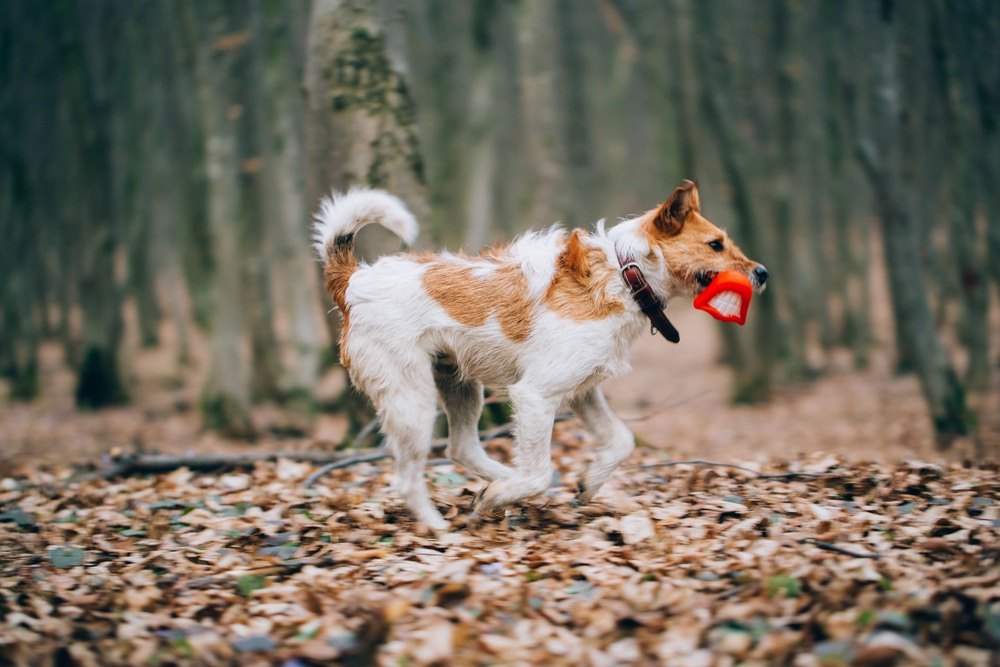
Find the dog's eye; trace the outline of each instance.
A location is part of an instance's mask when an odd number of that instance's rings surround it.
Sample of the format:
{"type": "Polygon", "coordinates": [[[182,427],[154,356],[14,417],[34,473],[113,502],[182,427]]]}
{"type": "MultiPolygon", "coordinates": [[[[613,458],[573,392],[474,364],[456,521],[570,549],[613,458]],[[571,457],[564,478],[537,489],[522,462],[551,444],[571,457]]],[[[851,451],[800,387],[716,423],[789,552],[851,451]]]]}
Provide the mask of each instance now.
{"type": "Polygon", "coordinates": [[[710,248],[717,252],[720,252],[724,250],[723,242],[719,240],[714,240],[708,243],[710,248]]]}

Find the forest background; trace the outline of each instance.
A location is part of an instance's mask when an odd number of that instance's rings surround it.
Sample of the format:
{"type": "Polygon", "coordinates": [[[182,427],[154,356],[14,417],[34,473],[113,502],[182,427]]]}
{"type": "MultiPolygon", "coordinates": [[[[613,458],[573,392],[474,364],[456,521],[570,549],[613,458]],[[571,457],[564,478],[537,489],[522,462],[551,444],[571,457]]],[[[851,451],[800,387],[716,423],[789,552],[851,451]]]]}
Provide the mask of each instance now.
{"type": "MultiPolygon", "coordinates": [[[[555,222],[586,227],[653,208],[685,177],[700,182],[705,211],[773,274],[767,293],[755,300],[747,327],[713,326],[682,303],[670,306],[690,332],[676,349],[644,340],[636,375],[610,391],[626,407],[656,409],[686,403],[647,431],[675,441],[689,412],[697,426],[734,402],[761,412],[725,412],[751,430],[784,415],[826,435],[826,446],[850,439],[865,454],[889,445],[850,434],[852,415],[839,401],[881,399],[864,418],[891,424],[904,454],[914,430],[941,445],[969,440],[979,454],[995,452],[998,414],[999,195],[1000,13],[990,0],[865,1],[514,0],[315,0],[111,1],[6,2],[0,20],[0,362],[4,457],[45,455],[55,435],[88,423],[94,443],[195,448],[193,429],[147,431],[148,424],[181,414],[210,438],[298,437],[331,448],[349,440],[370,417],[366,403],[347,388],[334,348],[339,324],[309,248],[310,214],[322,194],[362,183],[385,188],[403,197],[422,221],[421,248],[476,249],[555,222]],[[810,395],[833,408],[811,414],[795,401],[810,395]],[[699,398],[705,385],[718,390],[711,400],[699,398]],[[125,423],[111,438],[102,427],[125,423]]],[[[368,258],[396,249],[395,241],[375,229],[358,240],[368,258]]],[[[735,433],[718,429],[704,438],[732,441],[735,433]]]]}

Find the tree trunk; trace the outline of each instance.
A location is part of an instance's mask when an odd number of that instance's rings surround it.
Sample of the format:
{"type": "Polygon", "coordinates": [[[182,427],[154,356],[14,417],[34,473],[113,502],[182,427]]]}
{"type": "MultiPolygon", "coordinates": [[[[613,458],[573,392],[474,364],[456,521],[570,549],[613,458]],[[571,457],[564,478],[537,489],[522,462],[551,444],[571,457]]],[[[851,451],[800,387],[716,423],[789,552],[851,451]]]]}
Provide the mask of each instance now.
{"type": "MultiPolygon", "coordinates": [[[[306,74],[308,105],[307,121],[312,179],[308,186],[310,200],[314,201],[331,188],[343,190],[353,185],[368,185],[385,188],[404,200],[420,221],[428,218],[423,161],[416,132],[416,112],[406,79],[392,65],[379,17],[367,3],[356,0],[316,0],[310,17],[306,74]]],[[[357,241],[358,250],[365,255],[381,254],[398,249],[399,239],[383,230],[369,228],[357,241]]],[[[338,339],[339,315],[326,318],[334,341],[338,339]]],[[[328,295],[324,299],[324,311],[335,312],[328,295]]]]}
{"type": "Polygon", "coordinates": [[[959,277],[957,294],[961,308],[959,334],[969,356],[965,378],[966,386],[973,391],[983,391],[990,387],[990,358],[989,285],[986,267],[986,256],[976,220],[976,202],[984,198],[978,197],[978,183],[975,158],[978,127],[971,95],[974,85],[964,67],[975,67],[975,62],[965,55],[966,45],[952,36],[948,26],[952,17],[942,1],[933,6],[929,22],[943,62],[939,63],[940,90],[948,101],[945,110],[948,144],[950,149],[949,190],[951,205],[949,212],[951,247],[951,258],[959,277]]]}
{"type": "Polygon", "coordinates": [[[492,51],[493,36],[490,29],[490,17],[480,15],[488,11],[484,2],[474,5],[473,36],[474,47],[472,57],[473,65],[470,86],[467,118],[468,130],[466,149],[468,156],[468,172],[463,214],[466,227],[465,237],[466,245],[476,251],[487,243],[495,225],[496,200],[494,191],[497,159],[496,131],[498,124],[496,109],[496,74],[495,55],[492,51]]]}
{"type": "Polygon", "coordinates": [[[197,54],[195,60],[195,76],[205,143],[205,157],[208,180],[208,220],[213,268],[210,344],[211,355],[209,376],[202,398],[202,407],[207,426],[238,436],[249,436],[253,431],[249,413],[250,399],[248,388],[250,369],[243,347],[246,340],[242,308],[242,263],[240,217],[240,159],[239,142],[245,101],[239,94],[239,69],[249,38],[247,22],[241,5],[234,2],[206,3],[190,0],[184,7],[185,31],[197,54]]]}
{"type": "Polygon", "coordinates": [[[776,103],[773,134],[777,148],[772,157],[770,190],[773,196],[775,255],[767,262],[773,264],[772,271],[782,279],[773,285],[774,293],[770,298],[783,301],[788,314],[781,329],[787,329],[781,337],[786,377],[794,380],[801,379],[806,373],[805,349],[807,314],[804,304],[803,286],[805,282],[800,265],[801,247],[795,243],[804,233],[797,230],[793,191],[797,186],[798,169],[797,146],[799,130],[792,102],[797,93],[790,60],[792,25],[789,9],[785,0],[771,0],[769,12],[770,33],[769,68],[773,77],[772,84],[776,103]]]}
{"type": "MultiPolygon", "coordinates": [[[[700,36],[694,49],[699,71],[699,101],[709,134],[717,143],[722,169],[731,190],[733,210],[738,224],[736,234],[749,255],[759,258],[763,249],[771,247],[753,202],[753,191],[749,176],[753,171],[752,153],[741,138],[735,135],[736,121],[726,116],[727,103],[721,96],[730,89],[721,73],[709,65],[721,48],[719,36],[709,9],[701,2],[695,5],[696,33],[700,36]]],[[[774,376],[781,345],[780,327],[776,300],[771,294],[760,299],[748,327],[752,342],[752,351],[737,345],[731,347],[729,360],[735,371],[732,399],[737,402],[760,402],[769,400],[773,392],[774,376]]]]}
{"type": "Polygon", "coordinates": [[[858,156],[872,184],[882,228],[883,244],[893,303],[897,338],[913,351],[913,359],[939,440],[943,446],[956,436],[967,435],[972,420],[965,404],[964,392],[938,336],[927,298],[923,268],[919,260],[916,231],[910,213],[905,207],[906,197],[898,163],[901,155],[900,132],[902,101],[900,97],[896,6],[891,2],[883,2],[878,17],[872,17],[875,27],[872,69],[875,94],[872,101],[870,134],[859,141],[858,156]]]}
{"type": "Polygon", "coordinates": [[[83,350],[76,390],[76,402],[82,408],[98,408],[126,401],[126,393],[120,371],[120,357],[123,327],[121,304],[122,296],[114,262],[119,245],[119,229],[111,208],[113,200],[109,100],[109,70],[113,58],[97,53],[101,46],[116,39],[110,32],[116,26],[108,10],[79,16],[77,4],[69,0],[61,0],[53,11],[60,61],[59,76],[68,96],[76,141],[76,166],[84,202],[79,223],[81,244],[77,251],[80,263],[79,294],[83,321],[82,340],[83,350]],[[83,25],[86,20],[95,25],[89,44],[85,43],[83,25]]]}
{"type": "Polygon", "coordinates": [[[264,36],[263,18],[259,1],[244,6],[250,36],[238,69],[238,93],[243,105],[239,136],[242,244],[245,286],[244,295],[246,321],[249,328],[251,359],[251,395],[253,400],[276,400],[281,398],[281,363],[275,324],[275,312],[273,294],[273,278],[276,273],[268,268],[274,263],[273,234],[269,233],[266,220],[273,218],[263,179],[264,163],[272,158],[268,140],[272,137],[266,119],[267,91],[258,83],[265,74],[262,49],[264,36]]]}
{"type": "Polygon", "coordinates": [[[282,282],[283,301],[289,325],[291,355],[283,383],[283,393],[294,402],[311,411],[313,404],[313,390],[318,376],[320,345],[316,304],[316,275],[310,250],[300,242],[306,237],[309,218],[305,208],[305,194],[302,174],[307,168],[303,155],[302,134],[303,101],[300,93],[301,70],[290,55],[294,47],[290,12],[286,3],[280,0],[266,0],[263,5],[264,31],[264,81],[266,106],[266,122],[264,159],[266,199],[271,203],[267,213],[273,220],[274,240],[282,282]]]}

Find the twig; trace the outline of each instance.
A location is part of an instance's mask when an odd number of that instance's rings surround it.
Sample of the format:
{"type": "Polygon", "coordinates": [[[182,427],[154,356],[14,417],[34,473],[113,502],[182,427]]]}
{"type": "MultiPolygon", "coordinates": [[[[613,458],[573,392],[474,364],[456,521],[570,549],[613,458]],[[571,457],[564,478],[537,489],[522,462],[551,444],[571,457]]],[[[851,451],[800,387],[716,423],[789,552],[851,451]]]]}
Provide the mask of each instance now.
{"type": "Polygon", "coordinates": [[[689,396],[667,404],[657,409],[647,413],[633,416],[622,416],[621,419],[628,423],[635,423],[645,421],[665,413],[675,408],[698,399],[706,395],[711,393],[711,390],[706,389],[689,396]]]}
{"type": "Polygon", "coordinates": [[[867,558],[877,560],[881,558],[882,554],[878,552],[864,552],[848,549],[829,542],[823,541],[816,538],[804,538],[798,541],[802,544],[811,544],[822,550],[828,551],[857,558],[867,558]]]}
{"type": "Polygon", "coordinates": [[[708,467],[721,467],[734,469],[751,474],[754,479],[772,479],[779,480],[784,479],[807,478],[817,478],[826,477],[825,473],[798,472],[776,473],[761,473],[750,468],[734,464],[701,460],[685,460],[681,461],[665,461],[645,464],[641,465],[641,469],[649,469],[661,467],[670,467],[682,465],[690,465],[708,467]]]}
{"type": "Polygon", "coordinates": [[[382,447],[371,452],[350,456],[338,461],[331,462],[323,466],[309,476],[303,484],[304,488],[310,488],[322,477],[334,470],[345,468],[361,463],[378,461],[387,458],[390,454],[382,447]]]}
{"type": "Polygon", "coordinates": [[[370,434],[379,428],[381,422],[379,417],[375,417],[358,432],[354,439],[354,449],[356,450],[360,449],[360,443],[364,441],[370,434]]]}

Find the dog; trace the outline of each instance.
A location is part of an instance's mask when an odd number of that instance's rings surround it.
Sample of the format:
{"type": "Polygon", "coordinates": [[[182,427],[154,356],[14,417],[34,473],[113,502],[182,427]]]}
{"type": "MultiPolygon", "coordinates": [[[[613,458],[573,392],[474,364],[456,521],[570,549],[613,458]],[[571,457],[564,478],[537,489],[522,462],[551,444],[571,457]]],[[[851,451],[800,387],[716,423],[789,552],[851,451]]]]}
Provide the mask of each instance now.
{"type": "Polygon", "coordinates": [[[323,199],[315,218],[313,241],[324,267],[325,286],[341,313],[340,355],[354,385],[373,401],[394,463],[394,487],[417,520],[438,531],[450,526],[432,503],[423,475],[432,439],[438,399],[448,418],[447,457],[488,482],[473,503],[474,513],[487,514],[546,491],[552,481],[551,438],[555,413],[565,403],[599,441],[594,459],[579,482],[579,500],[587,503],[634,448],[634,435],[611,410],[599,386],[603,380],[629,371],[628,351],[648,325],[648,315],[666,337],[673,328],[662,314],[662,303],[673,296],[698,294],[721,271],[734,270],[747,275],[757,292],[763,289],[768,273],[762,265],[749,259],[723,231],[701,215],[697,184],[685,180],[660,206],[606,229],[602,219],[593,232],[554,228],[525,234],[508,244],[488,249],[477,255],[401,252],[365,265],[352,250],[355,234],[367,224],[380,224],[412,246],[418,234],[418,222],[399,198],[378,189],[355,189],[323,199]],[[514,463],[509,467],[486,455],[476,429],[484,401],[484,388],[505,393],[513,405],[516,441],[514,463]]]}

